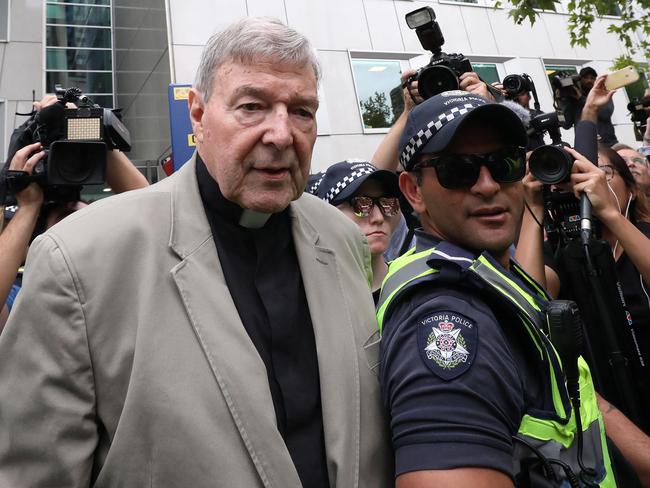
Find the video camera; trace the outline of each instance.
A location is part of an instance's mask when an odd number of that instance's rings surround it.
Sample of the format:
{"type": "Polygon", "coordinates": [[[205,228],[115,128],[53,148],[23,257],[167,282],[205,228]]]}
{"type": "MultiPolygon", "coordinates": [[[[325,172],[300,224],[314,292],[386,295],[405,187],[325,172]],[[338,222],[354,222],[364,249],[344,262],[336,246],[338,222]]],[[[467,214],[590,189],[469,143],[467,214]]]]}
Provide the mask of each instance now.
{"type": "Polygon", "coordinates": [[[633,124],[636,138],[639,142],[643,139],[643,135],[647,128],[647,120],[650,115],[650,111],[646,110],[650,105],[650,98],[639,99],[641,98],[636,98],[631,100],[627,106],[627,108],[630,112],[630,117],[633,124]]]}
{"type": "Polygon", "coordinates": [[[120,110],[102,108],[95,104],[77,88],[63,89],[60,85],[56,85],[57,102],[44,108],[33,116],[24,129],[30,140],[26,143],[41,142],[47,156],[36,165],[31,175],[23,171],[8,170],[5,174],[5,183],[7,192],[14,195],[33,182],[39,183],[43,188],[47,200],[62,201],[77,199],[82,185],[105,184],[107,150],[116,149],[127,151],[131,149],[129,131],[120,119],[120,110]],[[66,103],[73,103],[78,108],[66,108],[66,103]]]}
{"type": "Polygon", "coordinates": [[[418,90],[423,99],[427,99],[442,92],[459,89],[459,76],[466,72],[472,71],[470,60],[461,54],[449,54],[442,52],[441,48],[445,41],[439,25],[436,21],[435,13],[431,7],[422,7],[406,14],[406,21],[409,28],[414,29],[423,48],[433,52],[429,64],[419,69],[416,74],[407,79],[407,84],[418,81],[418,90]]]}
{"type": "Polygon", "coordinates": [[[579,82],[581,78],[579,75],[561,71],[551,76],[551,84],[555,94],[557,91],[556,97],[561,99],[572,98],[576,98],[576,88],[579,94],[580,87],[579,82]]]}

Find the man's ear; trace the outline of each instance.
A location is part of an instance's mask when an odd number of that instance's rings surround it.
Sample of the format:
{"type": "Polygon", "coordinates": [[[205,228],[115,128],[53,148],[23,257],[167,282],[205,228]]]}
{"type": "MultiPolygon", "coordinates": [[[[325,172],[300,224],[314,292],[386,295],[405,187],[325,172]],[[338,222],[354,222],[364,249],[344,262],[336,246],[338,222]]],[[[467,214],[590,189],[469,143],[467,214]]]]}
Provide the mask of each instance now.
{"type": "Polygon", "coordinates": [[[191,88],[189,93],[188,100],[189,114],[196,142],[203,142],[203,131],[202,120],[205,110],[205,106],[203,96],[195,88],[191,88]]]}
{"type": "Polygon", "coordinates": [[[412,172],[403,171],[399,177],[399,185],[403,194],[417,214],[424,214],[426,211],[426,207],[422,199],[420,188],[417,181],[417,175],[412,172]]]}

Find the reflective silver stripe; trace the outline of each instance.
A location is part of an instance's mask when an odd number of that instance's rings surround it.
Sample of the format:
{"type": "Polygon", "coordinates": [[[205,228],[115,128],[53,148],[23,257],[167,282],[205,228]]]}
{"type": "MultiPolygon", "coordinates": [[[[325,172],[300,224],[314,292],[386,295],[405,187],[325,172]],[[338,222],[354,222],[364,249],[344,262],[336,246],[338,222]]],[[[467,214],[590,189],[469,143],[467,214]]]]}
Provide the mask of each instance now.
{"type": "Polygon", "coordinates": [[[470,264],[474,262],[472,259],[465,258],[461,257],[457,257],[449,255],[441,251],[437,250],[434,249],[431,254],[436,254],[443,257],[446,260],[451,261],[455,261],[466,262],[470,264]]]}
{"type": "Polygon", "coordinates": [[[472,265],[470,269],[476,273],[481,279],[488,283],[493,287],[499,290],[504,296],[509,298],[514,303],[533,320],[537,317],[540,311],[532,306],[528,300],[521,296],[519,292],[502,279],[493,269],[477,260],[472,265]],[[517,296],[512,296],[515,291],[517,296]]]}
{"type": "Polygon", "coordinates": [[[422,273],[431,269],[427,262],[431,253],[427,253],[427,254],[405,265],[390,276],[382,286],[377,306],[378,311],[382,307],[385,301],[397,290],[414,277],[419,275],[422,273]]]}

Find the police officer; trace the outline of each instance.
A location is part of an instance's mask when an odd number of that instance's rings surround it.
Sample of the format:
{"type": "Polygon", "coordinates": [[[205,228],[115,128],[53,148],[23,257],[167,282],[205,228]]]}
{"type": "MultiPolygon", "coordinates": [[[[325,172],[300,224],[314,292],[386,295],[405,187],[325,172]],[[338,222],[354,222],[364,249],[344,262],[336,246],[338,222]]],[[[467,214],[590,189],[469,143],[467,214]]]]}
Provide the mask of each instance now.
{"type": "Polygon", "coordinates": [[[587,366],[580,361],[581,414],[582,436],[575,435],[578,430],[557,354],[544,332],[548,295],[510,259],[511,247],[517,234],[524,205],[521,180],[525,173],[526,132],[519,118],[508,108],[459,90],[430,98],[411,111],[400,141],[401,161],[406,170],[400,177],[400,188],[421,218],[422,227],[416,234],[416,247],[391,263],[378,304],[378,322],[382,333],[381,378],[383,399],[390,412],[398,488],[469,486],[491,487],[524,486],[615,486],[596,396],[587,366]],[[582,453],[578,462],[578,437],[582,453]]]}

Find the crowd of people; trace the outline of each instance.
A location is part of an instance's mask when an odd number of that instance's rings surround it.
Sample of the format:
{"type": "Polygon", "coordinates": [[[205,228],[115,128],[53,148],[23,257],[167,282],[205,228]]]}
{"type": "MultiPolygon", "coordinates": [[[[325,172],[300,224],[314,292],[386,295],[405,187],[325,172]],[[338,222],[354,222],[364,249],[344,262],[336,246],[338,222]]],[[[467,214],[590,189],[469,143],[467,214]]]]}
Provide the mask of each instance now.
{"type": "MultiPolygon", "coordinates": [[[[117,195],[98,202],[46,202],[42,188],[35,182],[15,193],[18,208],[0,234],[0,487],[178,486],[293,487],[621,487],[650,486],[650,442],[646,425],[636,425],[601,394],[598,379],[578,350],[572,357],[550,329],[557,298],[571,298],[562,265],[545,232],[548,191],[563,191],[578,199],[586,194],[609,249],[636,334],[639,353],[650,357],[650,161],[644,155],[650,145],[650,128],[640,150],[618,143],[610,120],[612,93],[592,68],[583,68],[571,123],[600,136],[594,161],[567,146],[563,150],[572,163],[569,178],[552,188],[537,180],[528,167],[529,150],[538,147],[517,110],[495,99],[495,91],[472,72],[459,75],[459,89],[423,99],[409,69],[402,74],[404,109],[369,161],[349,158],[310,176],[321,69],[308,39],[273,18],[244,18],[209,38],[188,101],[197,151],[173,176],[151,187],[121,151],[109,151],[106,180],[117,195]]],[[[32,142],[13,153],[6,169],[29,173],[46,155],[40,142],[32,142]]],[[[529,109],[530,93],[511,97],[524,109],[529,109]]],[[[34,106],[37,111],[57,100],[50,95],[34,106]]]]}

